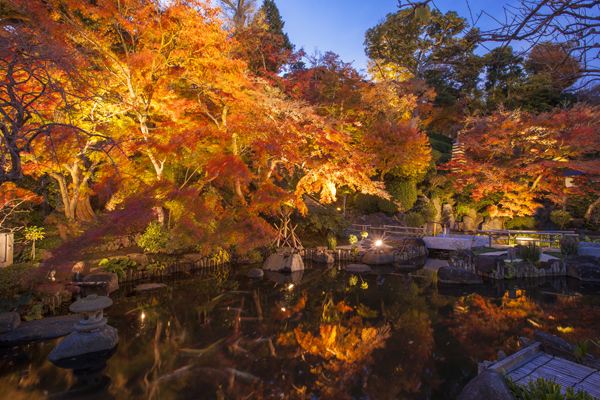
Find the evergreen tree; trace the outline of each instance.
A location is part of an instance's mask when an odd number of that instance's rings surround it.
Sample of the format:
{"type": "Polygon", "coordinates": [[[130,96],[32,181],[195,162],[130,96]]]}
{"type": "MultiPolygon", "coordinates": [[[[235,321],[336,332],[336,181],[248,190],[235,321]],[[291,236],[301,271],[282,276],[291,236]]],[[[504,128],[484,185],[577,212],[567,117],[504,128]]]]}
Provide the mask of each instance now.
{"type": "Polygon", "coordinates": [[[265,21],[268,27],[267,32],[274,35],[279,35],[283,37],[284,41],[282,48],[284,50],[293,50],[294,47],[291,43],[287,34],[283,32],[283,30],[285,23],[282,19],[274,0],[264,0],[263,4],[260,10],[263,15],[264,15],[265,21]]]}

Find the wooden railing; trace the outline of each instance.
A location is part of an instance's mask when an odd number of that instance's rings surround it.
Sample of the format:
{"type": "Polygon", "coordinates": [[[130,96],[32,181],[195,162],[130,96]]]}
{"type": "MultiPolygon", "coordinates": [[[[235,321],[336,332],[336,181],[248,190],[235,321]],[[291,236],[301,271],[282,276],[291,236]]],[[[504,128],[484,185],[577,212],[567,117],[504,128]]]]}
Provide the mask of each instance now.
{"type": "Polygon", "coordinates": [[[353,224],[350,229],[360,231],[366,231],[372,236],[384,237],[385,236],[397,235],[415,237],[419,237],[427,235],[427,229],[425,228],[408,227],[388,225],[384,225],[380,227],[376,227],[371,225],[361,224],[353,224]]]}
{"type": "Polygon", "coordinates": [[[574,232],[576,231],[544,231],[522,230],[478,230],[476,234],[488,236],[490,248],[492,245],[494,240],[506,240],[509,245],[512,241],[521,242],[531,242],[539,244],[542,248],[545,243],[549,248],[554,244],[558,243],[566,237],[572,237],[577,238],[580,236],[574,232]]]}

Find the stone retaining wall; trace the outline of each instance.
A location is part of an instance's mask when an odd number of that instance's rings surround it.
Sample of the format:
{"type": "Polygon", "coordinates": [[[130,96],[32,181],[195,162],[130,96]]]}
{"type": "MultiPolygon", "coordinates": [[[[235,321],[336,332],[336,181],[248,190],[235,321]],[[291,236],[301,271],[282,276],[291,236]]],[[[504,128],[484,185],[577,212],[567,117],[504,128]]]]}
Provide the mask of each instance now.
{"type": "Polygon", "coordinates": [[[546,277],[567,276],[567,269],[564,263],[559,260],[553,261],[549,268],[538,268],[530,264],[522,264],[515,266],[507,266],[503,263],[498,262],[495,272],[486,273],[478,270],[474,259],[468,257],[461,260],[457,260],[456,257],[452,257],[449,262],[450,266],[466,269],[475,273],[480,276],[496,280],[519,278],[539,278],[546,277]]]}

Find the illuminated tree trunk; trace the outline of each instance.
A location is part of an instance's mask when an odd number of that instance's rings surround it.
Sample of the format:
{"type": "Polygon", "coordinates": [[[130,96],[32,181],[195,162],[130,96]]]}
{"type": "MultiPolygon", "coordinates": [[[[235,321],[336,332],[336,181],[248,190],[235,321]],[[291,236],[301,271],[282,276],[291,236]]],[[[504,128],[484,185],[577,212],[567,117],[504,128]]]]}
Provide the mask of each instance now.
{"type": "Polygon", "coordinates": [[[600,205],[600,196],[598,199],[591,204],[590,205],[587,210],[585,214],[584,219],[587,221],[589,221],[591,217],[591,215],[594,209],[599,205],[600,205]]]}

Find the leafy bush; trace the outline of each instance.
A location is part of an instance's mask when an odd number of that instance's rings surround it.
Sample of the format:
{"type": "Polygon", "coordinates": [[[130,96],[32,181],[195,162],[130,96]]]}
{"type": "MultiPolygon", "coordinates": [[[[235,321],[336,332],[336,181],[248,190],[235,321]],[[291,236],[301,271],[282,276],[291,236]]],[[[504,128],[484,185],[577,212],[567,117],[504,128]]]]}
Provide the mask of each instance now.
{"type": "Polygon", "coordinates": [[[577,394],[572,387],[565,387],[565,393],[561,395],[562,386],[555,381],[542,378],[538,378],[535,382],[531,379],[527,385],[522,386],[513,381],[512,377],[508,377],[504,373],[504,378],[515,396],[516,400],[536,400],[540,399],[547,400],[591,400],[595,399],[584,391],[578,391],[577,394]]]}
{"type": "Polygon", "coordinates": [[[567,258],[578,254],[578,240],[572,237],[565,237],[565,238],[559,241],[560,248],[561,250],[561,254],[565,255],[567,258]]]}
{"type": "Polygon", "coordinates": [[[116,273],[120,278],[126,276],[126,270],[134,267],[138,264],[134,261],[130,261],[129,257],[118,258],[104,259],[100,261],[99,266],[107,273],[116,273]]]}
{"type": "Polygon", "coordinates": [[[159,252],[167,247],[170,241],[170,235],[166,229],[157,221],[152,221],[148,226],[145,231],[142,235],[140,240],[138,244],[146,251],[155,252],[159,252]]]}
{"type": "Polygon", "coordinates": [[[378,202],[379,198],[377,196],[364,194],[358,192],[354,198],[354,204],[357,209],[370,213],[376,213],[379,209],[378,202]]]}
{"type": "Polygon", "coordinates": [[[419,213],[423,216],[425,220],[431,220],[435,219],[438,213],[438,212],[433,202],[428,202],[430,203],[425,203],[420,206],[418,210],[419,213]]]}
{"type": "Polygon", "coordinates": [[[335,250],[337,245],[337,239],[336,235],[332,232],[329,232],[329,233],[327,237],[328,249],[331,250],[335,250]]]}
{"type": "Polygon", "coordinates": [[[541,252],[538,246],[534,243],[529,243],[528,246],[525,246],[521,248],[521,257],[524,261],[532,263],[535,263],[539,261],[541,256],[541,252]]]}
{"type": "Polygon", "coordinates": [[[248,251],[242,258],[251,260],[255,263],[259,263],[263,261],[264,259],[260,252],[256,250],[250,250],[252,251],[248,251]]]}
{"type": "Polygon", "coordinates": [[[398,206],[392,201],[380,198],[378,198],[377,203],[379,210],[387,214],[394,214],[398,212],[398,206]]]}
{"type": "Polygon", "coordinates": [[[469,214],[471,207],[472,209],[471,205],[462,203],[457,203],[455,207],[454,213],[456,219],[460,219],[462,216],[467,215],[469,214]]]}
{"type": "Polygon", "coordinates": [[[424,217],[419,213],[417,212],[412,212],[414,213],[407,214],[405,217],[405,222],[406,226],[411,227],[421,227],[424,225],[425,221],[424,217]]]}
{"type": "Polygon", "coordinates": [[[558,226],[562,229],[572,220],[570,213],[560,210],[556,210],[551,212],[550,218],[553,223],[558,226]]]}
{"type": "Polygon", "coordinates": [[[519,229],[530,230],[538,228],[539,224],[538,220],[537,220],[532,216],[527,216],[521,217],[517,216],[505,221],[505,229],[519,229]]]}
{"type": "Polygon", "coordinates": [[[411,181],[403,181],[397,180],[388,184],[387,187],[388,193],[392,196],[393,200],[395,200],[401,203],[405,211],[411,210],[417,200],[417,191],[415,183],[411,181]]]}
{"type": "Polygon", "coordinates": [[[324,236],[328,231],[333,231],[341,234],[350,224],[338,211],[329,207],[321,208],[310,210],[309,214],[299,221],[299,225],[304,231],[319,233],[324,236]]]}
{"type": "MultiPolygon", "coordinates": [[[[13,264],[4,268],[0,268],[0,297],[7,298],[12,298],[20,289],[33,282],[28,282],[35,274],[37,267],[31,263],[24,263],[22,264],[13,264]]],[[[43,279],[40,275],[39,280],[43,279]]]]}

